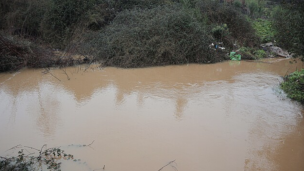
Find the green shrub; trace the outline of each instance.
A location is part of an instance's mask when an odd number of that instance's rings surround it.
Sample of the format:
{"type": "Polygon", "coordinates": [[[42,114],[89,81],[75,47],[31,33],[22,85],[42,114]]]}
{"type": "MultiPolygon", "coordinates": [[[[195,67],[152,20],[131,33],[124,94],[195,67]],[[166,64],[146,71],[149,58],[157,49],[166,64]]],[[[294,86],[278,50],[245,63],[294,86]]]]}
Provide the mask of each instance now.
{"type": "Polygon", "coordinates": [[[224,25],[218,25],[213,28],[212,28],[211,32],[212,30],[213,37],[217,39],[218,41],[222,41],[223,37],[227,36],[228,34],[229,36],[229,30],[226,24],[222,24],[224,25]]]}
{"type": "Polygon", "coordinates": [[[259,59],[267,57],[267,55],[265,51],[263,50],[256,50],[252,53],[259,59]]]}
{"type": "Polygon", "coordinates": [[[144,9],[150,9],[160,5],[163,5],[170,4],[177,1],[178,0],[109,0],[112,2],[109,2],[113,8],[115,8],[119,11],[121,11],[127,9],[139,8],[144,9]]]}
{"type": "Polygon", "coordinates": [[[226,40],[226,45],[230,43],[231,49],[233,46],[233,44],[236,39],[242,46],[248,46],[252,47],[257,45],[258,43],[258,39],[255,34],[255,32],[251,24],[243,14],[233,6],[228,6],[219,4],[218,2],[212,1],[200,1],[197,5],[201,10],[202,15],[203,15],[207,18],[207,22],[210,26],[215,24],[220,25],[227,24],[228,29],[229,27],[229,33],[230,31],[229,37],[224,38],[224,42],[226,40]]]}
{"type": "Polygon", "coordinates": [[[107,25],[115,18],[116,14],[116,13],[120,12],[124,10],[136,8],[145,9],[150,9],[161,5],[170,4],[178,0],[151,0],[147,1],[143,0],[98,0],[98,4],[94,5],[94,7],[89,9],[86,13],[86,14],[82,21],[82,24],[90,29],[95,31],[100,29],[107,25]]]}
{"type": "Polygon", "coordinates": [[[190,63],[203,63],[220,61],[223,57],[216,58],[214,51],[207,46],[213,41],[208,35],[210,34],[202,23],[198,22],[196,18],[191,15],[180,6],[182,5],[171,5],[169,6],[161,6],[151,9],[146,10],[140,9],[125,10],[118,14],[111,24],[92,41],[91,42],[92,47],[97,53],[98,58],[104,61],[105,66],[106,65],[125,67],[141,67],[159,65],[179,64],[190,63]]]}
{"type": "Polygon", "coordinates": [[[240,55],[241,53],[242,59],[245,59],[252,60],[257,58],[253,55],[253,48],[245,47],[241,47],[239,50],[240,55]]]}
{"type": "Polygon", "coordinates": [[[44,16],[45,10],[48,7],[51,0],[28,0],[24,1],[16,0],[4,0],[0,2],[1,13],[0,20],[0,28],[5,29],[11,29],[13,28],[16,34],[24,34],[31,35],[37,37],[40,33],[40,24],[44,16]]]}
{"type": "Polygon", "coordinates": [[[267,55],[265,51],[264,50],[260,50],[255,48],[246,47],[242,47],[239,49],[239,53],[242,55],[242,59],[251,59],[249,60],[255,59],[259,59],[267,57],[267,55]]]}
{"type": "Polygon", "coordinates": [[[63,160],[71,160],[73,159],[73,155],[64,153],[64,151],[58,148],[51,148],[44,151],[40,151],[40,155],[37,156],[27,155],[23,152],[29,150],[25,149],[21,149],[16,156],[7,158],[1,157],[0,160],[0,170],[5,171],[21,170],[24,171],[35,171],[42,170],[42,168],[49,170],[56,171],[61,171],[61,165],[63,160]],[[61,160],[61,162],[58,161],[61,160]]]}
{"type": "Polygon", "coordinates": [[[103,3],[96,5],[87,11],[84,16],[80,22],[83,25],[78,27],[83,27],[88,29],[91,30],[96,31],[101,29],[109,24],[115,17],[115,15],[116,11],[112,8],[110,6],[108,3],[103,3]]]}
{"type": "Polygon", "coordinates": [[[87,1],[79,0],[53,0],[51,5],[49,7],[41,24],[41,32],[42,30],[44,40],[45,40],[55,46],[63,48],[67,45],[77,26],[86,12],[100,2],[99,0],[85,0],[87,1]]]}
{"type": "Polygon", "coordinates": [[[265,1],[257,0],[246,0],[246,6],[248,7],[249,11],[249,16],[252,18],[258,18],[266,15],[265,10],[267,10],[266,6],[266,2],[265,1]]]}
{"type": "Polygon", "coordinates": [[[253,21],[253,27],[255,30],[257,35],[261,40],[262,43],[273,42],[275,33],[275,30],[273,29],[272,22],[270,20],[258,19],[253,21]]]}
{"type": "Polygon", "coordinates": [[[36,45],[35,44],[28,41],[22,40],[7,36],[3,36],[1,32],[0,34],[0,72],[2,72],[16,70],[20,69],[27,66],[30,67],[44,67],[49,66],[52,62],[53,53],[36,45]]]}
{"type": "Polygon", "coordinates": [[[283,83],[281,83],[281,88],[286,92],[288,97],[297,101],[304,103],[304,71],[303,69],[300,71],[296,71],[292,73],[286,77],[285,78],[283,83]]]}
{"type": "Polygon", "coordinates": [[[237,8],[241,8],[242,6],[241,2],[237,0],[238,1],[234,1],[233,5],[237,8]]]}

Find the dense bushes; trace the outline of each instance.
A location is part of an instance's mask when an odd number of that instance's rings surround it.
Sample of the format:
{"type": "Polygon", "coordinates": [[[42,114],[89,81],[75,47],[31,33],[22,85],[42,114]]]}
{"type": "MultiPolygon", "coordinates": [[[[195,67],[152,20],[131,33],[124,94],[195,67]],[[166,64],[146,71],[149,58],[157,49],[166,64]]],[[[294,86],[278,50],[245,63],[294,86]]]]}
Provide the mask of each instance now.
{"type": "Polygon", "coordinates": [[[1,34],[0,35],[0,72],[15,70],[28,66],[29,67],[45,67],[49,66],[55,61],[53,57],[53,53],[30,42],[23,40],[24,41],[18,40],[13,39],[15,38],[10,37],[6,37],[1,34]]]}
{"type": "Polygon", "coordinates": [[[144,9],[150,9],[156,7],[160,5],[164,5],[174,3],[172,2],[176,2],[179,0],[111,0],[109,1],[108,1],[112,8],[116,8],[119,12],[120,11],[127,9],[139,8],[144,9]]]}
{"type": "Polygon", "coordinates": [[[96,13],[100,13],[98,7],[103,7],[107,8],[109,6],[105,0],[89,0],[85,1],[81,0],[4,0],[0,2],[0,28],[9,30],[12,34],[25,35],[33,37],[40,37],[55,47],[63,48],[67,45],[76,28],[83,25],[90,27],[93,22],[92,20],[88,20],[88,18],[94,18],[94,21],[104,20],[104,17],[108,17],[108,14],[100,15],[96,17],[96,13]]]}
{"type": "Polygon", "coordinates": [[[249,9],[250,12],[250,16],[253,18],[257,18],[262,16],[264,12],[265,6],[264,1],[251,0],[247,0],[247,5],[249,9]]]}
{"type": "Polygon", "coordinates": [[[150,8],[134,8],[129,10],[125,10],[119,13],[110,25],[105,28],[91,43],[93,51],[97,51],[98,58],[103,60],[105,65],[109,65],[125,67],[138,67],[158,65],[178,64],[187,63],[203,63],[220,61],[225,58],[224,54],[219,51],[214,51],[208,47],[211,42],[223,41],[226,48],[231,49],[236,42],[239,44],[253,47],[259,43],[251,24],[242,13],[238,11],[232,6],[228,6],[212,1],[200,1],[184,0],[177,3],[150,8]]]}
{"type": "Polygon", "coordinates": [[[43,34],[43,38],[54,45],[62,48],[62,47],[67,45],[76,28],[81,20],[85,15],[85,13],[91,9],[97,4],[101,3],[103,1],[95,0],[85,0],[87,1],[79,0],[52,0],[52,3],[47,11],[43,20],[41,23],[41,31],[43,34]]]}
{"type": "Polygon", "coordinates": [[[273,15],[273,24],[276,31],[276,35],[275,36],[277,41],[280,46],[290,51],[299,55],[303,55],[304,53],[304,31],[303,33],[304,27],[304,1],[300,1],[296,3],[286,4],[283,6],[279,6],[274,10],[273,15]]]}
{"type": "Polygon", "coordinates": [[[0,9],[1,13],[0,18],[0,26],[2,29],[6,28],[13,32],[13,34],[25,34],[35,36],[35,37],[39,35],[40,29],[40,24],[44,16],[46,9],[49,5],[49,0],[31,0],[27,1],[17,0],[2,0],[0,3],[0,9]]]}
{"type": "Polygon", "coordinates": [[[232,6],[228,6],[214,1],[201,1],[197,4],[200,9],[201,9],[202,15],[204,15],[207,20],[208,25],[211,25],[212,27],[216,27],[219,25],[223,25],[223,24],[227,25],[229,30],[230,34],[225,37],[224,38],[224,43],[232,48],[232,44],[236,41],[240,44],[244,46],[248,46],[252,47],[256,45],[257,45],[258,41],[257,36],[256,38],[255,32],[251,24],[246,17],[246,16],[232,6]]]}
{"type": "Polygon", "coordinates": [[[98,57],[104,61],[105,65],[109,65],[125,67],[140,67],[158,65],[178,64],[189,63],[203,63],[220,61],[224,57],[215,58],[215,52],[208,47],[212,40],[204,25],[196,20],[196,18],[190,15],[178,5],[172,5],[170,6],[162,6],[147,10],[140,9],[126,10],[118,14],[111,24],[90,43],[95,44],[95,49],[98,53],[98,57]]]}
{"type": "MultiPolygon", "coordinates": [[[[1,0],[0,5],[0,28],[9,30],[12,34],[25,35],[31,38],[33,37],[48,43],[52,48],[64,49],[69,45],[82,52],[99,58],[107,65],[126,67],[138,67],[160,65],[190,63],[203,63],[219,61],[226,57],[223,54],[241,47],[259,47],[259,36],[264,43],[273,39],[273,35],[267,33],[275,33],[270,28],[269,22],[265,20],[257,20],[253,26],[250,22],[263,13],[263,4],[255,0],[248,1],[247,5],[251,13],[244,15],[244,6],[237,0],[232,6],[212,0],[152,0],[148,1],[142,0],[90,0],[86,1],[80,0],[1,0]],[[220,43],[226,48],[226,52],[209,48],[210,43],[220,43]]],[[[261,53],[250,53],[254,55],[265,56],[261,53]]],[[[300,45],[298,38],[296,42],[291,43],[300,45]]]]}
{"type": "Polygon", "coordinates": [[[0,72],[13,70],[20,69],[20,68],[25,66],[25,55],[27,52],[27,50],[21,46],[14,44],[12,42],[0,35],[0,72]]]}

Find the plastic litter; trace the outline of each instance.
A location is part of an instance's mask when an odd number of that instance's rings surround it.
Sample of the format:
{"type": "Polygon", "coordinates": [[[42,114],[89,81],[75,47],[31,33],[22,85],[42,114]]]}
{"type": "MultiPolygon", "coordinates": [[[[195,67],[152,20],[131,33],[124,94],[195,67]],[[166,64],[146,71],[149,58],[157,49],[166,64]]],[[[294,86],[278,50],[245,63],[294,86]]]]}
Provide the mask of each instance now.
{"type": "Polygon", "coordinates": [[[240,54],[236,54],[236,52],[230,52],[230,59],[234,61],[240,61],[241,59],[241,55],[240,54]]]}
{"type": "Polygon", "coordinates": [[[224,50],[225,50],[225,47],[221,46],[224,44],[221,42],[217,42],[219,43],[211,43],[209,46],[209,48],[211,48],[215,50],[219,49],[224,50]]]}

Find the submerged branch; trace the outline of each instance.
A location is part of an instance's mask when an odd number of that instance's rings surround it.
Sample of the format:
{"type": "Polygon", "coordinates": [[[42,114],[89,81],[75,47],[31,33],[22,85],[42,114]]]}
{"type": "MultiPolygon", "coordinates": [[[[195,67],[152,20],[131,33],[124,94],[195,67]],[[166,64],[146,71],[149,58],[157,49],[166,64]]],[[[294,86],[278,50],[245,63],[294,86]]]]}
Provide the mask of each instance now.
{"type": "Polygon", "coordinates": [[[19,145],[17,145],[5,151],[7,151],[12,150],[13,149],[22,147],[20,143],[19,145]]]}
{"type": "Polygon", "coordinates": [[[65,74],[66,75],[68,80],[70,80],[70,78],[65,69],[62,69],[65,74]]]}
{"type": "Polygon", "coordinates": [[[86,146],[91,146],[94,142],[96,140],[93,140],[92,143],[91,143],[88,145],[86,146]]]}
{"type": "Polygon", "coordinates": [[[172,161],[171,161],[167,164],[158,170],[159,171],[163,170],[162,169],[175,162],[175,160],[174,160],[172,161]]]}
{"type": "Polygon", "coordinates": [[[41,150],[31,147],[27,146],[24,146],[24,147],[32,149],[39,151],[41,150]]]}
{"type": "Polygon", "coordinates": [[[45,72],[43,73],[47,74],[48,73],[59,81],[62,81],[60,79],[55,76],[51,73],[49,68],[45,68],[45,72]]]}

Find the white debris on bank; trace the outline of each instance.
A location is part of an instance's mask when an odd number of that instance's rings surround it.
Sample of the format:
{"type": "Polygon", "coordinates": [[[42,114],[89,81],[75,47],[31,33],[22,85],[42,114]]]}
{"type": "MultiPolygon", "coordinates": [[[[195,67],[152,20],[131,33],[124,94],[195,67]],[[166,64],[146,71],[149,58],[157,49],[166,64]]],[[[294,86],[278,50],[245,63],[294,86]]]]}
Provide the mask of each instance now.
{"type": "Polygon", "coordinates": [[[286,51],[280,48],[281,47],[273,46],[275,45],[271,42],[263,44],[260,45],[263,49],[264,50],[267,52],[269,52],[269,56],[268,54],[269,57],[279,56],[283,57],[288,58],[292,57],[292,54],[288,53],[288,51],[286,51]]]}
{"type": "Polygon", "coordinates": [[[209,48],[213,48],[214,50],[218,49],[225,50],[225,47],[223,47],[223,43],[221,42],[217,42],[219,43],[214,43],[216,44],[212,43],[209,45],[209,48]]]}

